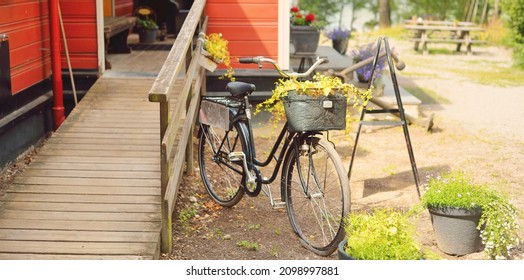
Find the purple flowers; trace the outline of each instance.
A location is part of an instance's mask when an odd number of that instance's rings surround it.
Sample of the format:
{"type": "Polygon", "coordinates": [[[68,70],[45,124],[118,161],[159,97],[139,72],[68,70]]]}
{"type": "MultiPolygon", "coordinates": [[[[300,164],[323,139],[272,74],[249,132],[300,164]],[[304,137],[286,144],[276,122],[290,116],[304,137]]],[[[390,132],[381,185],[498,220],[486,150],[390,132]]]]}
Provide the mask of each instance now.
{"type": "MultiPolygon", "coordinates": [[[[355,50],[350,51],[355,63],[357,63],[370,57],[375,56],[376,52],[375,45],[372,43],[355,50]]],[[[369,82],[371,77],[373,64],[370,63],[356,70],[357,76],[360,82],[369,82]]],[[[380,77],[383,68],[385,63],[385,58],[380,58],[377,64],[374,77],[376,78],[380,77]]]]}
{"type": "Polygon", "coordinates": [[[341,40],[347,38],[349,38],[351,35],[351,30],[340,27],[337,27],[330,31],[329,31],[326,33],[327,37],[328,37],[333,40],[341,40]]]}

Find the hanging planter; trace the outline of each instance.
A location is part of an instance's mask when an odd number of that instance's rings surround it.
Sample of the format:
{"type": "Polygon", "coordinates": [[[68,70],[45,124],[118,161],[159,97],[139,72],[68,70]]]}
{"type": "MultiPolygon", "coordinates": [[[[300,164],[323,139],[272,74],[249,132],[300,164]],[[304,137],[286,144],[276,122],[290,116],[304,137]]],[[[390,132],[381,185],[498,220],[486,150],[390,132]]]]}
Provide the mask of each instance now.
{"type": "Polygon", "coordinates": [[[202,47],[200,50],[202,55],[200,57],[199,64],[203,67],[211,72],[215,71],[218,65],[222,63],[227,67],[226,73],[222,76],[234,81],[234,76],[233,78],[234,71],[232,68],[230,55],[228,47],[228,40],[224,39],[220,33],[212,33],[207,35],[201,32],[199,40],[202,40],[202,47]]]}

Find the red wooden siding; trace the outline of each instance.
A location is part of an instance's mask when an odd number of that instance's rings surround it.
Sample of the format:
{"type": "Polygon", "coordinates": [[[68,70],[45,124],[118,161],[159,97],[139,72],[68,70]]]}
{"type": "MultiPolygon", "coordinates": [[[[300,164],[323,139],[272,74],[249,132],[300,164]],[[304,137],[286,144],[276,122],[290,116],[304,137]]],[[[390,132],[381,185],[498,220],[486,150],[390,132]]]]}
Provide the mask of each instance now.
{"type": "MultiPolygon", "coordinates": [[[[0,1],[0,32],[8,34],[10,45],[11,79],[13,95],[50,77],[51,73],[50,43],[49,34],[49,8],[47,0],[13,0],[9,1],[0,1]]],[[[63,18],[72,65],[73,69],[87,69],[98,70],[96,26],[96,2],[92,0],[61,0],[60,5],[63,18]]],[[[62,68],[68,69],[64,52],[62,58],[62,68]]]]}
{"type": "MultiPolygon", "coordinates": [[[[72,69],[81,69],[98,70],[98,65],[96,19],[96,1],[92,0],[60,0],[60,5],[63,18],[65,32],[71,60],[72,69]]],[[[67,63],[64,51],[62,47],[62,68],[67,70],[67,63]]]]}
{"type": "Polygon", "coordinates": [[[229,46],[234,68],[248,68],[248,66],[241,64],[235,62],[237,57],[248,56],[256,56],[260,55],[276,59],[278,58],[278,0],[207,0],[206,12],[209,17],[208,33],[222,33],[225,39],[229,40],[229,46]]]}
{"type": "Polygon", "coordinates": [[[36,0],[11,0],[13,1],[0,1],[0,31],[7,34],[9,37],[10,48],[11,78],[12,92],[15,94],[37,83],[50,76],[50,63],[48,13],[48,2],[36,0]]]}
{"type": "Polygon", "coordinates": [[[132,0],[114,0],[115,10],[115,16],[132,16],[134,12],[134,1],[132,0]]]}

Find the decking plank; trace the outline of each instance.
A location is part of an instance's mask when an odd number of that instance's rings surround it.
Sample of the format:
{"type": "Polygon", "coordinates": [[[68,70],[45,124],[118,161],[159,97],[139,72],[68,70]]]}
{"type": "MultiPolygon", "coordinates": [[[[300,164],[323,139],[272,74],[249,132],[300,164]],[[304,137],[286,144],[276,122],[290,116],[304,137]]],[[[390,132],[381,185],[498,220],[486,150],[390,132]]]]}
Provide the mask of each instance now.
{"type": "MultiPolygon", "coordinates": [[[[160,222],[142,221],[135,221],[131,222],[127,221],[82,221],[60,220],[37,220],[33,219],[29,220],[19,219],[8,219],[0,218],[0,229],[23,229],[46,230],[57,230],[80,231],[105,231],[112,232],[110,231],[131,232],[156,232],[160,230],[160,222]]],[[[1,246],[0,251],[2,251],[1,246]]]]}
{"type": "Polygon", "coordinates": [[[0,260],[113,260],[117,259],[120,260],[153,260],[155,256],[147,255],[142,256],[140,255],[88,255],[78,254],[74,255],[68,254],[38,254],[16,253],[0,253],[0,260]]]}
{"type": "Polygon", "coordinates": [[[140,187],[157,187],[160,183],[160,179],[122,179],[92,178],[71,178],[49,177],[25,177],[23,173],[13,180],[15,184],[30,184],[53,185],[88,186],[97,186],[101,185],[114,186],[126,186],[131,187],[135,186],[140,187]]]}
{"type": "Polygon", "coordinates": [[[160,187],[125,187],[103,186],[90,186],[89,188],[77,187],[70,185],[61,186],[47,185],[32,185],[14,184],[12,188],[8,189],[6,193],[36,193],[59,194],[81,194],[90,195],[94,194],[117,195],[158,195],[160,191],[160,187]]]}
{"type": "Polygon", "coordinates": [[[28,230],[6,229],[0,229],[0,240],[23,241],[47,241],[90,242],[116,242],[135,243],[150,242],[159,234],[154,232],[125,232],[117,231],[111,232],[81,231],[77,231],[73,233],[71,231],[63,230],[28,230]]]}
{"type": "Polygon", "coordinates": [[[56,194],[34,193],[15,193],[9,192],[0,199],[2,201],[15,201],[38,202],[59,202],[82,203],[106,203],[129,204],[160,204],[159,196],[155,195],[151,196],[141,195],[113,195],[83,194],[56,194]]]}
{"type": "Polygon", "coordinates": [[[133,213],[133,214],[118,212],[78,212],[56,211],[41,211],[19,210],[5,210],[2,217],[8,219],[21,219],[30,220],[34,219],[74,221],[160,221],[161,215],[160,213],[133,213]]]}
{"type": "Polygon", "coordinates": [[[123,157],[113,158],[109,157],[99,156],[92,156],[88,157],[82,156],[65,156],[63,155],[59,156],[54,154],[44,155],[38,154],[36,158],[37,158],[37,162],[41,162],[72,163],[100,163],[129,165],[133,165],[138,164],[159,166],[160,162],[159,157],[155,158],[145,158],[123,157]]]}
{"type": "Polygon", "coordinates": [[[151,179],[160,179],[160,172],[144,171],[118,171],[110,170],[112,171],[102,170],[50,170],[34,169],[30,169],[25,172],[20,176],[25,177],[63,177],[78,178],[76,177],[85,178],[128,178],[151,179]]]}
{"type": "Polygon", "coordinates": [[[0,203],[0,210],[18,210],[41,211],[57,211],[80,212],[110,212],[133,213],[160,213],[160,205],[146,204],[123,204],[109,203],[105,204],[101,203],[75,203],[39,202],[33,202],[5,201],[0,203]]]}
{"type": "Polygon", "coordinates": [[[45,161],[41,160],[35,163],[32,163],[32,170],[38,169],[47,170],[82,170],[86,171],[91,170],[116,171],[140,171],[159,172],[159,166],[154,164],[135,164],[131,163],[127,164],[103,163],[83,163],[71,162],[65,163],[50,161],[45,161]]]}
{"type": "Polygon", "coordinates": [[[50,242],[36,241],[8,241],[0,240],[0,252],[5,253],[12,253],[16,252],[25,253],[32,253],[37,252],[51,254],[80,254],[103,255],[129,255],[133,254],[140,255],[150,255],[156,248],[156,243],[124,243],[102,242],[58,242],[54,241],[50,242]]]}

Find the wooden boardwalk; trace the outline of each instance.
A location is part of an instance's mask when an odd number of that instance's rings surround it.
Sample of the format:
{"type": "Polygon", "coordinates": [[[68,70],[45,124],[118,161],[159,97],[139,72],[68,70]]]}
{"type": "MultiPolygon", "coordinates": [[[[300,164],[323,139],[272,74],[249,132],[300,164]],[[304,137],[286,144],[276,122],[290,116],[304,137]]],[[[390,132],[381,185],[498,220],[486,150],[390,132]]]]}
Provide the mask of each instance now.
{"type": "Polygon", "coordinates": [[[160,221],[161,217],[160,202],[160,182],[159,119],[158,104],[149,102],[147,94],[155,78],[139,77],[101,77],[94,85],[62,125],[43,146],[31,164],[16,179],[0,199],[0,259],[156,259],[159,255],[160,221]]]}

